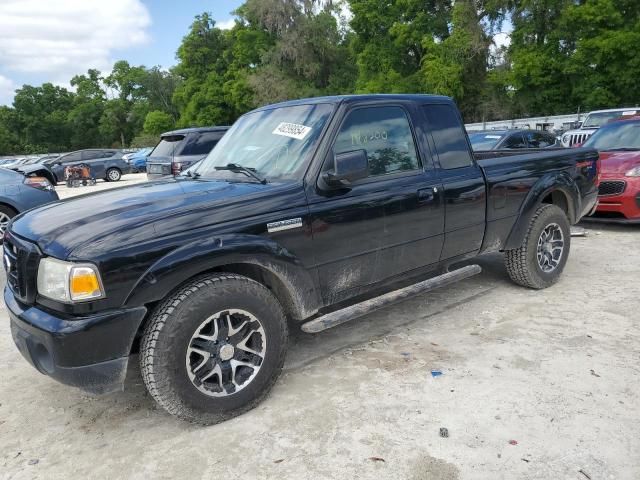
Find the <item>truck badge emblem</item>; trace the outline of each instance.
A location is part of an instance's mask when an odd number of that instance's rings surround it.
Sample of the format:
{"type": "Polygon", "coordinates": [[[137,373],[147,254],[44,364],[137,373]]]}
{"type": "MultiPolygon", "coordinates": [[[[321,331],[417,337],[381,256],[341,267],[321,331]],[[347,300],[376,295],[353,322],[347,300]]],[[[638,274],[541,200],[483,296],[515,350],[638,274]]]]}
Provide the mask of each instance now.
{"type": "Polygon", "coordinates": [[[273,222],[267,224],[267,229],[269,233],[298,228],[302,227],[303,223],[301,218],[292,218],[294,219],[289,219],[273,222]]]}

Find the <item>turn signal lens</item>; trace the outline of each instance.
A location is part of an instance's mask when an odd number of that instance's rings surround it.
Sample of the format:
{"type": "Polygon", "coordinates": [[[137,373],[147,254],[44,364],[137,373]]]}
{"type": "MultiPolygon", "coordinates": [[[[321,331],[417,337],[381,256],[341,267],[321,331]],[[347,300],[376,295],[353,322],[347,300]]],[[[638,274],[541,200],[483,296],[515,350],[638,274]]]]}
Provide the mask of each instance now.
{"type": "Polygon", "coordinates": [[[74,267],[71,272],[70,283],[69,283],[71,299],[75,301],[93,299],[102,297],[103,293],[97,273],[91,267],[74,267]]]}
{"type": "Polygon", "coordinates": [[[71,303],[103,298],[105,294],[97,267],[91,264],[76,264],[49,257],[42,258],[38,268],[37,285],[38,293],[45,297],[65,303],[71,303]]]}

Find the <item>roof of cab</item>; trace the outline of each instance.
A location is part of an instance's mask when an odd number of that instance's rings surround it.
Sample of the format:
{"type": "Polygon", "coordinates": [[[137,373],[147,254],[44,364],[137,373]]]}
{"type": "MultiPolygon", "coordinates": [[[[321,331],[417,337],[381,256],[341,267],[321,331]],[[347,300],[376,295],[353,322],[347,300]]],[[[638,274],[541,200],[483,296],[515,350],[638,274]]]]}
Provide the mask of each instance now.
{"type": "Polygon", "coordinates": [[[199,132],[221,131],[225,131],[229,129],[229,126],[208,126],[206,127],[194,127],[179,129],[162,133],[161,137],[177,135],[186,135],[190,133],[199,132]]]}
{"type": "Polygon", "coordinates": [[[265,110],[275,108],[301,105],[318,104],[325,103],[332,104],[347,103],[365,101],[405,101],[409,100],[418,101],[434,101],[438,103],[452,103],[453,101],[450,97],[437,95],[419,94],[365,94],[357,95],[345,95],[314,97],[287,101],[274,104],[266,105],[253,111],[265,110]]]}

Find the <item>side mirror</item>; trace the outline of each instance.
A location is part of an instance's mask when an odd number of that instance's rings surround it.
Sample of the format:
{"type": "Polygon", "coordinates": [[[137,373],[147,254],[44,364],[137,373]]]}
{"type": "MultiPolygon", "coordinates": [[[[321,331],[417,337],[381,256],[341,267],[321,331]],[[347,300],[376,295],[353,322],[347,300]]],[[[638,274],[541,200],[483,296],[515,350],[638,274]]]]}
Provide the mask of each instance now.
{"type": "Polygon", "coordinates": [[[351,183],[358,180],[369,176],[369,167],[367,155],[365,149],[361,149],[342,153],[335,155],[334,162],[334,170],[325,172],[321,176],[323,183],[329,188],[345,188],[349,187],[351,183]]]}

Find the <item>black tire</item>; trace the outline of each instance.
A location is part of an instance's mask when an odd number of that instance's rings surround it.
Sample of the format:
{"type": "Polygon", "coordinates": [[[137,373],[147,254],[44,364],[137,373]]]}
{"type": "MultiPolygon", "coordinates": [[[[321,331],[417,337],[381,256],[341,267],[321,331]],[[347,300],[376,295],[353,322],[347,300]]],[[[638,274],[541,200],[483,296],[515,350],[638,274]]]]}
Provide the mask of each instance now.
{"type": "Polygon", "coordinates": [[[112,167],[108,169],[107,170],[105,174],[105,180],[108,182],[115,182],[120,180],[122,175],[121,171],[118,168],[112,167]]]}
{"type": "Polygon", "coordinates": [[[523,243],[519,248],[505,251],[505,258],[506,268],[511,279],[517,284],[534,289],[542,289],[550,286],[557,282],[566,264],[570,250],[570,224],[564,211],[555,205],[544,204],[537,209],[530,222],[527,234],[523,243]],[[558,263],[549,271],[544,271],[538,259],[538,242],[546,228],[557,229],[553,226],[557,225],[562,234],[563,247],[557,258],[553,261],[558,263]]]}
{"type": "MultiPolygon", "coordinates": [[[[199,277],[187,283],[156,308],[144,330],[140,352],[141,369],[144,382],[151,395],[168,413],[191,422],[203,424],[214,424],[233,417],[253,408],[265,398],[280,374],[285,358],[288,340],[288,329],[285,315],[279,302],[265,286],[253,280],[236,274],[221,273],[199,277]],[[190,379],[188,350],[197,332],[201,332],[201,326],[218,312],[223,312],[238,308],[257,317],[266,339],[259,336],[260,346],[266,340],[263,358],[255,376],[244,384],[241,389],[225,396],[214,397],[205,393],[190,379]]],[[[212,355],[213,362],[222,365],[221,349],[217,357],[212,355]]],[[[236,345],[236,354],[243,353],[236,345]]]]}

